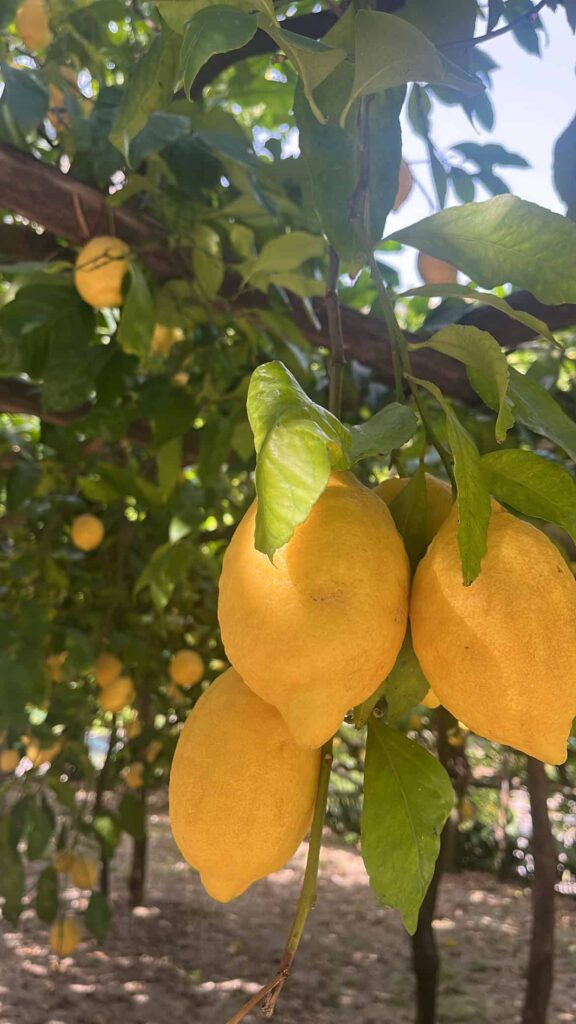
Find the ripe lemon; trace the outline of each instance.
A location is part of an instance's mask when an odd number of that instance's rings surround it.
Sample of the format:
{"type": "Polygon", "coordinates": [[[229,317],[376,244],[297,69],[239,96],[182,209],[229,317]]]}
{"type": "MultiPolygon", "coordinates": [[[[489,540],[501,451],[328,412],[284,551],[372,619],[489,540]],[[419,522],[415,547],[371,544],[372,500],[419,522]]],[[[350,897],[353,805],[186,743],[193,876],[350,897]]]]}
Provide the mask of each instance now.
{"type": "Polygon", "coordinates": [[[127,257],[130,251],[128,245],[120,239],[110,236],[99,236],[92,238],[80,251],[75,262],[74,279],[76,289],[85,302],[96,308],[104,308],[121,306],[123,302],[122,287],[123,279],[129,268],[127,257]]]}
{"type": "Polygon", "coordinates": [[[203,678],[204,672],[204,662],[197,652],[190,650],[182,649],[171,656],[169,667],[169,674],[172,681],[183,687],[189,687],[196,684],[203,678]]]}
{"type": "Polygon", "coordinates": [[[136,714],[132,719],[125,724],[125,731],[127,739],[130,740],[137,738],[141,733],[142,727],[140,722],[136,714]]]}
{"type": "Polygon", "coordinates": [[[280,714],[248,689],[234,669],[227,669],[200,698],[189,716],[178,741],[171,769],[169,797],[171,826],[176,843],[186,860],[199,871],[204,887],[213,898],[226,902],[240,895],[253,882],[282,867],[294,853],[311,824],[319,769],[320,751],[305,750],[294,743],[280,714]]]}
{"type": "Polygon", "coordinates": [[[305,522],[298,526],[291,540],[275,554],[273,563],[254,547],[256,502],[249,509],[237,529],[224,558],[218,610],[222,636],[228,658],[252,690],[281,711],[296,742],[306,747],[320,747],[338,728],[346,711],[371,695],[393,667],[406,631],[409,578],[409,567],[404,545],[385,504],[372,492],[360,484],[352,474],[334,474],[305,522]]]}
{"type": "Polygon", "coordinates": [[[160,355],[167,356],[174,344],[182,340],[184,336],[181,329],[170,327],[159,323],[155,326],[151,341],[151,350],[160,355]]]}
{"type": "Polygon", "coordinates": [[[73,856],[69,871],[73,885],[82,890],[92,890],[96,883],[98,872],[97,864],[93,860],[80,856],[73,856]]]}
{"type": "Polygon", "coordinates": [[[152,740],[147,746],[145,752],[145,760],[149,765],[155,762],[163,748],[163,743],[159,740],[152,740]]]}
{"type": "Polygon", "coordinates": [[[75,854],[70,850],[64,849],[56,852],[52,859],[52,866],[56,872],[66,874],[70,872],[75,861],[75,854]]]}
{"type": "Polygon", "coordinates": [[[421,703],[428,708],[434,709],[440,706],[440,702],[434,693],[430,688],[422,700],[421,703]]]}
{"type": "Polygon", "coordinates": [[[488,533],[488,546],[480,575],[469,588],[463,585],[457,537],[458,520],[456,507],[432,542],[415,575],[410,610],[414,648],[424,673],[439,701],[470,729],[492,741],[507,744],[550,764],[561,764],[566,758],[566,742],[576,710],[576,582],[559,552],[542,532],[509,514],[494,503],[488,533]]]}
{"type": "Polygon", "coordinates": [[[28,743],[26,750],[26,756],[33,762],[36,767],[45,763],[51,763],[58,755],[62,751],[63,744],[61,741],[57,741],[49,746],[43,748],[38,740],[34,739],[28,743]]]}
{"type": "Polygon", "coordinates": [[[65,651],[49,655],[46,659],[46,662],[52,682],[56,684],[61,683],[64,678],[63,667],[69,653],[65,651]]]}
{"type": "Polygon", "coordinates": [[[115,656],[109,652],[103,652],[97,657],[95,668],[95,677],[97,685],[103,688],[108,686],[117,679],[121,672],[123,667],[122,662],[115,656]]]}
{"type": "Polygon", "coordinates": [[[139,762],[135,762],[124,771],[123,776],[125,782],[128,787],[132,789],[137,789],[143,787],[143,781],[144,765],[139,762]]]}
{"type": "MultiPolygon", "coordinates": [[[[452,490],[449,484],[427,473],[425,477],[426,495],[426,510],[425,533],[426,545],[428,545],[450,513],[453,502],[452,490]]],[[[389,506],[400,492],[401,493],[410,481],[410,478],[390,477],[379,484],[375,489],[375,493],[389,506]]]]}
{"type": "Polygon", "coordinates": [[[406,162],[402,159],[400,163],[398,185],[398,189],[393,206],[394,211],[398,210],[403,204],[411,193],[413,185],[413,177],[409,167],[406,162]]]}
{"type": "Polygon", "coordinates": [[[20,762],[20,755],[16,750],[10,749],[5,749],[0,752],[0,772],[7,773],[13,773],[20,762]]]}
{"type": "Polygon", "coordinates": [[[99,701],[102,711],[116,713],[120,712],[123,708],[132,703],[135,697],[135,690],[132,679],[127,676],[120,676],[100,691],[99,697],[99,701]]]}
{"type": "Polygon", "coordinates": [[[22,41],[31,52],[41,50],[48,46],[52,40],[53,35],[50,29],[49,18],[49,10],[45,0],[26,0],[16,11],[16,31],[22,41]]]}
{"type": "Polygon", "coordinates": [[[71,530],[71,539],[74,546],[80,550],[87,552],[96,549],[101,543],[104,537],[104,527],[102,521],[97,517],[91,514],[82,514],[74,519],[71,530]]]}
{"type": "Polygon", "coordinates": [[[424,282],[428,284],[440,284],[453,283],[457,281],[457,271],[455,267],[443,260],[434,257],[421,251],[418,256],[417,265],[419,274],[424,282]]]}
{"type": "Polygon", "coordinates": [[[69,918],[65,918],[56,921],[51,927],[49,939],[51,951],[61,957],[69,956],[73,954],[79,945],[81,938],[81,931],[79,925],[73,920],[69,918]]]}

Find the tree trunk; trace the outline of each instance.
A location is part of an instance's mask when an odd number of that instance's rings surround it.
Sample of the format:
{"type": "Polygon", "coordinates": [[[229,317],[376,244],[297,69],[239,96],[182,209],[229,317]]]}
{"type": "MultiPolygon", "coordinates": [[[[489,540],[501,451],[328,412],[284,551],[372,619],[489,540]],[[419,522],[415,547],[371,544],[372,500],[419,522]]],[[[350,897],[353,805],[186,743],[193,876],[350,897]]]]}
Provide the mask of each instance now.
{"type": "Polygon", "coordinates": [[[532,890],[532,929],[525,1000],[521,1024],[546,1024],[547,1010],[553,982],[554,935],[555,917],[554,898],[556,875],[556,855],[547,806],[548,784],[544,766],[541,762],[529,757],[527,763],[527,771],[533,829],[532,846],[534,861],[534,880],[532,890]]]}
{"type": "Polygon", "coordinates": [[[146,823],[146,793],[144,788],[139,791],[143,804],[144,830],[143,837],[133,840],[133,851],[131,868],[129,880],[129,891],[131,908],[145,904],[145,892],[148,846],[148,839],[146,823]]]}
{"type": "Polygon", "coordinates": [[[501,778],[499,794],[498,824],[494,834],[498,847],[496,862],[497,876],[500,882],[505,881],[510,871],[507,855],[507,835],[506,830],[510,797],[510,755],[508,749],[504,749],[502,755],[501,778]]]}

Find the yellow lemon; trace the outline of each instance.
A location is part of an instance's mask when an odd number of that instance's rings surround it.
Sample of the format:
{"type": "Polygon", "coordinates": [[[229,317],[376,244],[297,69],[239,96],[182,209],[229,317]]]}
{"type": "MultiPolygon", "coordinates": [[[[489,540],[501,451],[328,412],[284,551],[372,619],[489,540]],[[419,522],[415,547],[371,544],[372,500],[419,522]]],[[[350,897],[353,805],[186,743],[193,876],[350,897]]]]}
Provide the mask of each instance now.
{"type": "Polygon", "coordinates": [[[393,208],[395,211],[401,207],[411,193],[413,185],[413,177],[409,167],[406,162],[402,159],[400,163],[399,171],[398,190],[394,201],[393,208]]]}
{"type": "Polygon", "coordinates": [[[20,762],[20,755],[16,750],[10,749],[5,749],[0,752],[0,772],[9,773],[13,773],[20,762]]]}
{"type": "Polygon", "coordinates": [[[102,521],[97,517],[91,514],[82,514],[74,519],[71,530],[71,539],[74,546],[80,550],[87,552],[96,549],[101,543],[104,537],[104,527],[102,521]]]}
{"type": "Polygon", "coordinates": [[[70,872],[73,866],[75,859],[75,854],[70,850],[63,849],[56,852],[52,859],[52,866],[56,872],[66,874],[70,872]]]}
{"type": "Polygon", "coordinates": [[[49,10],[45,0],[27,0],[16,10],[16,31],[22,41],[29,50],[34,51],[42,50],[49,45],[53,37],[50,27],[49,18],[49,10]]]}
{"type": "Polygon", "coordinates": [[[70,956],[75,952],[81,940],[81,931],[79,925],[73,920],[69,918],[64,918],[56,921],[51,927],[49,939],[51,951],[61,957],[70,956]]]}
{"type": "Polygon", "coordinates": [[[46,658],[46,662],[52,682],[56,684],[61,683],[64,677],[63,668],[65,662],[68,656],[68,652],[64,651],[50,655],[46,658]]]}
{"type": "Polygon", "coordinates": [[[135,762],[126,769],[123,774],[124,781],[129,788],[136,789],[143,787],[143,781],[144,765],[139,762],[135,762]]]}
{"type": "Polygon", "coordinates": [[[93,860],[80,856],[74,856],[71,864],[69,870],[70,875],[73,885],[82,890],[92,890],[96,883],[98,872],[97,864],[93,860]]]}
{"type": "Polygon", "coordinates": [[[136,739],[142,732],[142,727],[140,722],[136,716],[132,720],[128,721],[125,725],[125,731],[127,739],[130,740],[136,739]]]}
{"type": "Polygon", "coordinates": [[[181,689],[176,683],[171,682],[166,688],[166,694],[172,705],[176,707],[185,702],[186,698],[181,689]]]}
{"type": "Polygon", "coordinates": [[[334,474],[304,523],[298,526],[291,540],[271,560],[254,547],[256,502],[249,509],[237,529],[224,558],[218,610],[222,636],[228,658],[251,689],[281,712],[296,742],[308,747],[320,747],[338,728],[346,711],[369,697],[392,669],[405,636],[409,585],[409,565],[401,537],[384,502],[357,481],[352,474],[334,474]]]}
{"type": "MultiPolygon", "coordinates": [[[[450,513],[453,502],[452,490],[449,484],[427,473],[425,477],[426,495],[426,510],[425,533],[426,544],[428,545],[450,513]]],[[[410,478],[390,477],[379,484],[375,489],[375,493],[389,506],[404,489],[410,481],[410,478]]]]}
{"type": "Polygon", "coordinates": [[[66,102],[64,92],[52,83],[48,83],[48,89],[49,99],[48,120],[52,125],[57,133],[70,125],[70,117],[66,108],[66,102]]]}
{"type": "Polygon", "coordinates": [[[566,745],[576,707],[576,582],[560,553],[542,532],[506,512],[493,502],[487,549],[480,575],[469,588],[463,585],[457,536],[458,520],[456,507],[437,534],[415,573],[410,610],[414,648],[424,673],[439,701],[471,730],[492,741],[507,744],[548,763],[559,764],[566,760],[566,745]]]}
{"type": "Polygon", "coordinates": [[[117,679],[121,672],[123,667],[122,662],[114,655],[109,652],[103,652],[97,657],[95,668],[95,677],[97,685],[103,688],[108,686],[117,679]]]}
{"type": "Polygon", "coordinates": [[[169,667],[169,674],[172,681],[183,687],[188,687],[194,685],[203,679],[204,671],[204,662],[197,652],[190,650],[182,649],[171,656],[169,667]]]}
{"type": "Polygon", "coordinates": [[[163,743],[159,740],[152,740],[145,749],[145,761],[150,764],[155,762],[163,748],[163,743]]]}
{"type": "Polygon", "coordinates": [[[151,350],[160,355],[167,356],[174,344],[182,340],[184,336],[181,329],[167,326],[159,323],[155,326],[151,341],[151,350]]]}
{"type": "Polygon", "coordinates": [[[26,756],[37,766],[46,763],[51,763],[58,755],[61,751],[63,746],[62,742],[58,741],[46,747],[42,747],[38,740],[33,739],[28,745],[26,749],[26,756]]]}
{"type": "Polygon", "coordinates": [[[123,302],[122,287],[123,279],[129,268],[127,257],[130,251],[129,246],[120,239],[110,236],[97,236],[89,241],[78,254],[75,265],[74,278],[76,289],[85,302],[96,308],[104,308],[121,306],[123,302]]]}
{"type": "Polygon", "coordinates": [[[226,902],[240,895],[253,882],[282,867],[294,853],[310,826],[316,793],[320,756],[319,751],[306,750],[294,743],[280,714],[248,689],[234,669],[227,669],[200,698],[188,718],[178,741],[171,769],[169,797],[171,826],[176,843],[186,860],[199,871],[204,887],[213,898],[226,902]]]}
{"type": "Polygon", "coordinates": [[[440,702],[434,693],[432,689],[429,689],[425,696],[422,700],[421,703],[428,708],[434,709],[440,706],[440,702]]]}
{"type": "Polygon", "coordinates": [[[127,676],[120,676],[100,691],[99,697],[99,701],[102,711],[116,713],[120,712],[123,708],[132,703],[135,697],[135,690],[132,679],[127,676]]]}
{"type": "Polygon", "coordinates": [[[417,265],[419,274],[424,282],[428,284],[438,284],[453,283],[457,281],[457,270],[453,265],[422,252],[418,255],[417,265]]]}

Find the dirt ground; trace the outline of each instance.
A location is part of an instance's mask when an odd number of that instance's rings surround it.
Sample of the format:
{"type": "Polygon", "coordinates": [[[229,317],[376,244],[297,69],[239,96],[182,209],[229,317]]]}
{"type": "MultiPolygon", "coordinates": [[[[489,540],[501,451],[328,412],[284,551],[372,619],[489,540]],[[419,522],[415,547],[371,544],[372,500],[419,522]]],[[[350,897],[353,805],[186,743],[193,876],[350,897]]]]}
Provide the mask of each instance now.
{"type": "MultiPolygon", "coordinates": [[[[303,847],[290,865],[226,907],[211,901],[203,892],[194,874],[179,860],[163,813],[151,818],[152,848],[148,906],[130,912],[125,901],[127,854],[119,857],[114,883],[116,910],[112,930],[102,950],[87,938],[74,958],[60,962],[47,951],[46,929],[40,928],[32,910],[25,912],[19,933],[3,924],[0,934],[0,1024],[224,1024],[275,970],[295,904],[305,851],[303,847]]],[[[370,889],[357,851],[330,846],[324,851],[317,908],[312,915],[292,977],[282,995],[275,1018],[279,1024],[405,1024],[413,1021],[410,946],[396,914],[379,907],[370,889]]],[[[521,1000],[530,908],[529,893],[518,887],[497,885],[488,875],[469,874],[444,880],[435,928],[442,956],[439,1024],[515,1022],[521,1000]]],[[[556,977],[550,1023],[576,1021],[576,901],[558,896],[556,977]]],[[[70,890],[71,903],[82,909],[80,894],[70,890]]],[[[254,1013],[249,1022],[262,1019],[254,1013]]]]}

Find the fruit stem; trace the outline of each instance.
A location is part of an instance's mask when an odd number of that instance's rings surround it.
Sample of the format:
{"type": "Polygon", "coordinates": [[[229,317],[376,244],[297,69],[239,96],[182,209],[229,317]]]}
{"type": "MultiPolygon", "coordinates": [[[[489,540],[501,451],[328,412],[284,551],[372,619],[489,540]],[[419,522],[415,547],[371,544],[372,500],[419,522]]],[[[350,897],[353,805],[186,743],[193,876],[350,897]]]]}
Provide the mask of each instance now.
{"type": "Polygon", "coordinates": [[[317,891],[317,880],[322,836],[333,756],[331,739],[322,748],[314,812],[310,836],[305,873],[295,916],[281,960],[278,973],[229,1020],[227,1024],[238,1024],[262,1002],[262,1015],[269,1020],[273,1016],[277,1001],[291,970],[303,934],[307,919],[315,903],[317,891]]]}
{"type": "Polygon", "coordinates": [[[346,363],[344,342],[338,293],[338,279],[340,263],[340,259],[333,246],[329,246],[329,267],[325,303],[329,329],[330,343],[329,390],[329,411],[340,418],[341,413],[344,368],[346,363]]]}

